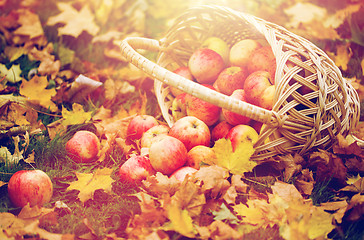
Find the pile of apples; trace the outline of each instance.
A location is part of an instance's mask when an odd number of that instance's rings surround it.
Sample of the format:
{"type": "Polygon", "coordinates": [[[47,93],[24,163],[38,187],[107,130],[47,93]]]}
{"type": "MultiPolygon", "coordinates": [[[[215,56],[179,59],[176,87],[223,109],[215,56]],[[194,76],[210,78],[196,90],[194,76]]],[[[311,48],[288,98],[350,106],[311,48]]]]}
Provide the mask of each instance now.
{"type": "MultiPolygon", "coordinates": [[[[196,82],[211,89],[240,100],[270,110],[273,108],[275,91],[274,78],[276,67],[276,60],[270,46],[261,41],[253,39],[246,39],[239,41],[229,48],[226,42],[219,38],[215,37],[210,37],[204,42],[200,48],[193,52],[188,61],[188,65],[177,68],[174,73],[196,82]]],[[[234,126],[241,124],[253,125],[259,133],[260,125],[247,117],[235,113],[206,102],[172,87],[171,86],[170,91],[174,98],[171,109],[172,115],[175,121],[184,116],[194,116],[205,122],[209,126],[213,126],[222,121],[225,121],[234,126]]]]}
{"type": "MultiPolygon", "coordinates": [[[[214,142],[221,138],[231,139],[233,151],[241,141],[256,143],[262,124],[246,117],[219,107],[188,94],[176,88],[170,87],[171,93],[174,97],[171,109],[175,123],[170,127],[159,123],[154,117],[146,115],[135,117],[130,123],[128,129],[128,138],[134,141],[139,141],[144,154],[131,156],[120,168],[119,175],[122,180],[137,183],[149,176],[160,172],[183,182],[185,176],[198,170],[203,163],[213,163],[216,159],[213,149],[214,142]]],[[[254,39],[245,39],[238,42],[230,48],[226,42],[216,37],[209,37],[190,57],[187,65],[177,68],[174,73],[216,91],[224,94],[269,110],[273,108],[275,91],[274,78],[276,67],[276,61],[270,46],[264,45],[259,41],[254,39]]]]}

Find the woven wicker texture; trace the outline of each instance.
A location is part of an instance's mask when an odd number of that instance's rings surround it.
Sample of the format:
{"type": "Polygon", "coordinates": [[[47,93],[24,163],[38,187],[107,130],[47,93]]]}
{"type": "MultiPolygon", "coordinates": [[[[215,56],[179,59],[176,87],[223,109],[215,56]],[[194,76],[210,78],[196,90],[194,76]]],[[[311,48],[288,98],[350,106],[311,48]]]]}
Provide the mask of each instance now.
{"type": "Polygon", "coordinates": [[[348,135],[356,126],[359,120],[359,98],[354,88],[343,79],[340,71],[324,52],[309,41],[288,31],[282,27],[247,14],[235,11],[227,7],[213,6],[201,6],[189,10],[177,19],[164,38],[159,41],[140,38],[125,39],[122,45],[122,51],[126,58],[155,79],[155,91],[163,116],[170,126],[174,123],[170,108],[174,98],[170,91],[170,85],[204,100],[264,123],[259,139],[255,145],[256,151],[252,159],[260,161],[279,154],[296,152],[302,155],[313,147],[330,148],[337,134],[348,135]],[[265,39],[271,47],[276,58],[277,67],[275,77],[276,90],[273,109],[269,111],[211,90],[171,72],[179,66],[186,66],[190,56],[207,38],[213,36],[219,37],[226,41],[230,47],[235,43],[246,38],[265,39]],[[133,50],[133,47],[155,51],[159,52],[156,64],[149,61],[133,50]],[[295,66],[287,68],[288,61],[295,66]],[[299,90],[305,88],[304,94],[299,90]]]}

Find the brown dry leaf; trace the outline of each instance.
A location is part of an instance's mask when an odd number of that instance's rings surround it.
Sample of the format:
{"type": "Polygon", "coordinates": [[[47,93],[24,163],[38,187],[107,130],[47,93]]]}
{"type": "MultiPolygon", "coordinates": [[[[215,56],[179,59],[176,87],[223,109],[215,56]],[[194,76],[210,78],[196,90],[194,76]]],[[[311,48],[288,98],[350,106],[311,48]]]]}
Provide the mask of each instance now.
{"type": "Polygon", "coordinates": [[[31,60],[36,60],[41,61],[41,62],[38,68],[38,73],[41,75],[51,75],[51,78],[54,79],[59,71],[60,71],[61,63],[59,60],[55,60],[55,56],[53,55],[52,54],[54,50],[53,43],[48,43],[46,47],[41,50],[39,50],[35,47],[33,47],[30,51],[28,55],[31,60]]]}
{"type": "Polygon", "coordinates": [[[200,168],[194,175],[195,179],[199,181],[201,185],[201,189],[204,193],[213,198],[215,198],[223,195],[230,186],[230,184],[228,180],[229,174],[227,170],[221,167],[214,165],[212,166],[205,166],[200,168]]]}
{"type": "Polygon", "coordinates": [[[336,45],[336,53],[332,53],[330,57],[334,60],[336,66],[340,67],[343,71],[346,71],[348,68],[348,64],[353,54],[353,53],[350,47],[350,42],[348,42],[344,44],[340,44],[336,45]]]}
{"type": "Polygon", "coordinates": [[[347,208],[348,215],[347,219],[350,221],[356,221],[360,219],[361,219],[364,214],[364,195],[362,195],[359,193],[352,197],[347,208]]]}
{"type": "Polygon", "coordinates": [[[93,173],[75,173],[78,179],[77,181],[73,182],[70,183],[70,185],[67,189],[67,190],[71,190],[75,189],[80,191],[78,195],[79,198],[81,202],[84,202],[88,200],[93,198],[93,194],[95,190],[99,189],[103,189],[107,192],[111,192],[111,185],[114,181],[110,176],[113,170],[108,168],[104,168],[102,169],[98,169],[93,173]]]}
{"type": "Polygon", "coordinates": [[[34,158],[35,160],[35,155],[34,157],[35,153],[35,151],[33,150],[25,160],[24,158],[24,162],[30,164],[35,163],[34,158]]]}
{"type": "Polygon", "coordinates": [[[352,184],[349,185],[345,187],[340,189],[340,191],[347,191],[361,194],[364,193],[364,177],[361,177],[361,178],[357,180],[357,181],[352,184]]]}
{"type": "Polygon", "coordinates": [[[18,24],[19,22],[20,27],[15,30],[13,34],[29,36],[30,39],[44,35],[43,29],[38,15],[34,13],[27,9],[21,9],[21,8],[17,10],[17,11],[19,15],[18,24]]]}
{"type": "Polygon", "coordinates": [[[0,224],[1,228],[0,235],[1,239],[22,239],[27,236],[32,235],[38,235],[42,239],[62,240],[67,239],[72,239],[73,236],[66,237],[66,235],[50,233],[43,229],[39,227],[39,220],[31,218],[29,219],[23,219],[16,216],[10,213],[0,213],[0,224]]]}
{"type": "Polygon", "coordinates": [[[171,196],[175,194],[176,192],[180,187],[180,182],[174,178],[170,178],[166,175],[163,174],[159,172],[158,172],[154,175],[150,176],[145,180],[142,181],[145,190],[155,196],[159,196],[167,194],[167,195],[171,196]]]}
{"type": "Polygon", "coordinates": [[[72,3],[66,3],[58,2],[57,5],[58,9],[62,12],[57,15],[50,17],[47,22],[47,25],[54,25],[58,23],[62,23],[66,25],[65,26],[58,28],[58,35],[70,35],[76,38],[84,31],[85,31],[94,36],[99,32],[100,28],[95,22],[95,17],[89,8],[88,4],[83,5],[82,9],[78,12],[72,5],[72,3]]]}
{"type": "Polygon", "coordinates": [[[206,200],[205,196],[201,191],[200,187],[190,181],[189,181],[185,179],[171,199],[171,204],[173,204],[177,205],[180,209],[184,209],[188,211],[190,217],[194,218],[200,215],[204,205],[206,204],[206,200]]]}
{"type": "Polygon", "coordinates": [[[294,185],[278,181],[271,187],[273,194],[275,194],[282,198],[283,199],[288,202],[300,201],[304,200],[302,196],[294,185]]]}
{"type": "Polygon", "coordinates": [[[235,204],[236,196],[237,198],[239,192],[240,193],[246,194],[249,187],[249,185],[247,185],[241,178],[243,177],[240,175],[232,175],[231,180],[231,184],[223,196],[223,199],[229,204],[235,204]]]}
{"type": "Polygon", "coordinates": [[[223,222],[223,221],[218,220],[213,222],[208,226],[208,228],[210,233],[209,238],[212,239],[241,239],[242,235],[237,231],[229,225],[223,222]]]}
{"type": "Polygon", "coordinates": [[[291,154],[286,154],[288,155],[281,156],[279,161],[282,165],[283,163],[284,171],[284,177],[285,181],[289,181],[295,173],[296,173],[302,170],[302,165],[299,164],[303,162],[303,158],[299,154],[295,154],[293,157],[291,154]]]}
{"type": "Polygon", "coordinates": [[[44,89],[48,86],[48,81],[46,76],[38,77],[40,76],[35,76],[29,81],[23,81],[20,87],[20,94],[26,97],[27,97],[28,101],[34,104],[38,104],[44,108],[48,108],[52,111],[56,112],[58,108],[55,103],[51,101],[51,97],[55,95],[57,90],[53,89],[44,89]]]}
{"type": "Polygon", "coordinates": [[[138,100],[133,103],[129,110],[129,115],[145,115],[146,113],[147,102],[148,100],[146,94],[146,92],[142,93],[144,94],[139,93],[139,97],[138,100]]]}
{"type": "Polygon", "coordinates": [[[338,201],[336,202],[331,202],[321,203],[320,206],[323,209],[328,212],[333,212],[332,215],[333,215],[335,220],[339,223],[341,223],[346,211],[348,204],[346,201],[338,201]]]}
{"type": "Polygon", "coordinates": [[[16,125],[22,126],[23,125],[27,125],[31,124],[27,121],[27,119],[25,115],[28,109],[24,106],[20,104],[16,103],[11,103],[8,108],[7,117],[8,120],[12,122],[16,125]]]}
{"type": "Polygon", "coordinates": [[[313,176],[313,172],[308,169],[304,169],[301,171],[301,175],[298,176],[294,182],[295,185],[301,194],[303,194],[307,196],[311,195],[312,191],[314,187],[315,182],[313,176]]]}

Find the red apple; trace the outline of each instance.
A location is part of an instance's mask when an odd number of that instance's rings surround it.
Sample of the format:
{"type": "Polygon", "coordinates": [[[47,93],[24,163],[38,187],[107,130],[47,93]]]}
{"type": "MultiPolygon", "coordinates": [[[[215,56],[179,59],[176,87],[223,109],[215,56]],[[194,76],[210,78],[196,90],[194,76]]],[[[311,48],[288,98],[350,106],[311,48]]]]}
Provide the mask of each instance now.
{"type": "Polygon", "coordinates": [[[186,110],[186,106],[185,101],[187,93],[182,93],[173,99],[171,108],[172,114],[172,118],[173,116],[174,121],[176,121],[181,118],[187,115],[186,110]]]}
{"type": "Polygon", "coordinates": [[[8,195],[12,203],[17,207],[24,207],[29,203],[30,207],[33,207],[37,205],[41,207],[46,203],[47,203],[51,200],[53,192],[53,187],[52,182],[48,175],[44,172],[40,170],[20,170],[13,175],[10,179],[8,183],[8,195]]]}
{"type": "MultiPolygon", "coordinates": [[[[201,120],[209,126],[210,126],[216,123],[220,117],[221,108],[215,105],[188,94],[187,94],[185,98],[186,112],[188,116],[192,116],[196,117],[201,120]]],[[[211,85],[205,84],[201,84],[204,86],[213,90],[215,90],[211,85]]]]}
{"type": "Polygon", "coordinates": [[[272,85],[270,75],[267,71],[257,71],[250,74],[245,81],[244,85],[245,97],[246,101],[250,103],[266,109],[271,110],[273,106],[274,100],[275,89],[275,85],[272,85]]]}
{"type": "Polygon", "coordinates": [[[229,123],[225,120],[220,122],[212,129],[211,134],[212,141],[217,141],[217,140],[222,138],[226,138],[227,134],[229,133],[230,129],[234,127],[234,126],[229,123]]]}
{"type": "Polygon", "coordinates": [[[210,131],[208,126],[204,122],[197,118],[193,116],[187,116],[180,119],[173,124],[169,132],[169,135],[178,139],[183,143],[188,151],[195,146],[200,145],[209,146],[211,137],[210,131]]]}
{"type": "Polygon", "coordinates": [[[76,132],[71,139],[66,142],[65,148],[68,157],[72,159],[74,161],[80,163],[88,163],[93,161],[97,158],[100,148],[100,141],[96,135],[92,132],[83,130],[76,132]]]}
{"type": "Polygon", "coordinates": [[[221,71],[225,68],[225,64],[223,59],[220,54],[208,48],[200,48],[195,51],[191,56],[188,63],[188,66],[193,76],[195,77],[196,81],[202,84],[207,83],[213,83],[217,78],[221,71]]]}
{"type": "Polygon", "coordinates": [[[200,169],[201,164],[207,164],[211,165],[216,163],[216,157],[215,153],[213,149],[209,147],[201,145],[200,145],[193,147],[187,154],[187,159],[186,166],[188,166],[196,169],[200,169]]]}
{"type": "Polygon", "coordinates": [[[171,174],[170,178],[174,177],[175,178],[180,182],[183,182],[186,176],[194,173],[198,170],[197,169],[190,167],[186,166],[184,167],[183,167],[177,170],[173,173],[171,174]]]}
{"type": "Polygon", "coordinates": [[[219,75],[216,81],[216,85],[220,92],[222,93],[230,96],[233,92],[234,90],[239,89],[243,89],[245,80],[249,74],[248,73],[247,69],[244,67],[233,66],[231,67],[225,68],[219,75]]]}
{"type": "Polygon", "coordinates": [[[270,75],[271,83],[274,84],[275,80],[274,81],[275,76],[276,66],[276,60],[274,55],[270,46],[264,46],[253,52],[249,61],[248,68],[249,73],[252,73],[258,71],[267,71],[270,75]]]}
{"type": "MultiPolygon", "coordinates": [[[[222,109],[222,113],[226,121],[233,126],[241,124],[247,124],[249,123],[251,119],[247,117],[231,111],[224,109],[222,109]]],[[[237,89],[232,93],[231,97],[234,98],[238,99],[242,101],[246,102],[245,93],[246,92],[242,89],[237,89]]]]}
{"type": "Polygon", "coordinates": [[[155,174],[155,170],[154,169],[151,165],[150,160],[147,156],[135,155],[131,157],[121,165],[119,171],[119,175],[121,180],[124,181],[131,183],[135,183],[137,184],[148,177],[155,174]]]}
{"type": "MultiPolygon", "coordinates": [[[[191,72],[187,66],[182,66],[173,71],[175,73],[189,80],[194,80],[194,78],[191,72]]],[[[181,94],[184,93],[183,91],[178,89],[174,87],[170,87],[170,90],[173,96],[176,97],[181,94]]]]}
{"type": "Polygon", "coordinates": [[[258,134],[255,130],[255,129],[248,125],[237,125],[230,130],[227,136],[227,138],[231,140],[233,151],[234,151],[240,143],[245,142],[252,142],[253,144],[257,142],[258,138],[258,134]]]}
{"type": "Polygon", "coordinates": [[[161,135],[168,135],[169,130],[170,128],[166,125],[161,124],[159,125],[154,126],[146,131],[142,136],[141,141],[140,143],[142,148],[149,148],[154,141],[161,135]]]}
{"type": "Polygon", "coordinates": [[[158,121],[152,116],[148,115],[136,115],[130,122],[127,129],[127,138],[131,140],[137,140],[141,138],[144,132],[145,132],[149,129],[154,126],[159,125],[158,121]]]}
{"type": "Polygon", "coordinates": [[[230,56],[229,54],[230,64],[233,66],[238,66],[243,67],[247,66],[251,59],[250,59],[253,52],[260,48],[261,44],[256,40],[252,39],[243,39],[232,46],[230,50],[230,56]]]}
{"type": "Polygon", "coordinates": [[[185,146],[181,141],[174,137],[166,135],[168,136],[162,136],[158,138],[158,141],[153,142],[149,150],[149,156],[150,162],[153,168],[157,171],[162,173],[166,175],[170,175],[175,171],[185,165],[187,157],[187,150],[185,146]]]}

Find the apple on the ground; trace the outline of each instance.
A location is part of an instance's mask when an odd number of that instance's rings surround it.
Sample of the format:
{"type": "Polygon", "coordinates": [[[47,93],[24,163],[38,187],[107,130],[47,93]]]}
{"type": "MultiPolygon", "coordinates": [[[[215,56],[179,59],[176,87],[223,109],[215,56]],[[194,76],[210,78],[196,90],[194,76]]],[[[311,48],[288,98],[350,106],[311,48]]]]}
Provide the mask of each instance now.
{"type": "Polygon", "coordinates": [[[211,165],[216,163],[216,157],[215,153],[213,149],[209,147],[201,145],[198,145],[194,147],[187,153],[187,159],[186,166],[188,166],[196,169],[200,169],[201,164],[207,164],[211,165]]]}
{"type": "Polygon", "coordinates": [[[247,66],[250,61],[251,61],[251,57],[252,53],[261,47],[261,45],[257,40],[251,39],[243,39],[233,45],[230,50],[230,54],[229,56],[230,60],[230,64],[233,66],[238,66],[243,67],[247,66]]]}
{"type": "Polygon", "coordinates": [[[122,181],[128,182],[134,184],[138,184],[143,180],[147,178],[147,177],[155,174],[155,169],[151,166],[150,161],[150,160],[147,156],[135,155],[129,158],[120,166],[119,171],[119,176],[122,181]]]}
{"type": "Polygon", "coordinates": [[[237,125],[230,130],[227,136],[227,139],[230,139],[232,146],[233,152],[237,148],[240,143],[245,142],[250,142],[254,144],[257,142],[259,136],[255,129],[248,125],[237,125]]]}
{"type": "Polygon", "coordinates": [[[187,115],[186,110],[186,106],[185,102],[187,93],[182,93],[173,99],[171,109],[173,119],[176,121],[181,118],[187,115]]]}
{"type": "Polygon", "coordinates": [[[187,116],[178,120],[172,125],[170,130],[169,135],[178,139],[183,143],[188,151],[195,146],[199,145],[210,146],[211,134],[209,128],[204,122],[196,117],[192,116],[187,116]]]}
{"type": "Polygon", "coordinates": [[[137,140],[141,138],[144,132],[145,132],[149,129],[154,126],[159,125],[159,122],[153,116],[149,115],[137,115],[129,122],[127,130],[127,139],[132,140],[137,140]]]}
{"type": "Polygon", "coordinates": [[[190,57],[188,62],[188,66],[193,76],[195,77],[196,81],[202,84],[212,84],[217,78],[221,71],[225,68],[225,64],[223,58],[215,51],[208,48],[200,48],[195,51],[190,57]]]}
{"type": "Polygon", "coordinates": [[[194,173],[198,170],[196,169],[188,166],[184,166],[177,170],[169,176],[171,177],[169,178],[176,178],[179,182],[183,182],[187,175],[189,175],[194,173]]]}
{"type": "Polygon", "coordinates": [[[80,130],[75,133],[70,140],[68,140],[65,146],[66,153],[69,158],[78,163],[88,163],[93,161],[97,158],[100,148],[100,141],[96,135],[92,132],[84,130],[80,130]]]}
{"type": "MultiPolygon", "coordinates": [[[[192,116],[196,117],[201,120],[207,125],[210,126],[216,123],[220,117],[221,109],[221,108],[211,103],[202,100],[196,97],[189,94],[187,94],[185,98],[186,112],[188,116],[192,116]]],[[[211,85],[205,84],[201,84],[204,86],[210,89],[215,90],[211,85]]]]}
{"type": "Polygon", "coordinates": [[[217,141],[217,140],[222,138],[226,138],[227,134],[229,133],[230,129],[234,127],[234,126],[229,123],[225,120],[224,120],[220,122],[212,129],[211,134],[211,138],[213,142],[217,141]]]}
{"type": "Polygon", "coordinates": [[[233,92],[234,90],[239,89],[243,89],[245,80],[249,74],[246,68],[247,67],[243,67],[234,66],[226,68],[219,74],[219,75],[216,81],[216,86],[219,92],[230,96],[233,92]]]}
{"type": "Polygon", "coordinates": [[[230,49],[227,43],[222,39],[218,37],[209,37],[202,43],[201,48],[208,48],[217,52],[223,59],[226,67],[227,66],[229,65],[229,59],[230,49]]]}
{"type": "Polygon", "coordinates": [[[51,200],[53,193],[53,185],[51,180],[47,174],[41,170],[38,169],[34,170],[21,170],[13,174],[8,183],[8,195],[11,201],[15,207],[19,207],[21,208],[25,206],[29,203],[30,207],[38,206],[41,207],[46,203],[47,203],[51,200]]]}
{"type": "Polygon", "coordinates": [[[270,74],[266,71],[257,71],[250,74],[245,81],[244,85],[245,97],[246,101],[250,103],[266,109],[271,110],[274,104],[275,86],[271,82],[270,74]]]}
{"type": "Polygon", "coordinates": [[[187,158],[187,150],[184,144],[178,139],[174,137],[166,135],[168,136],[160,136],[157,141],[153,142],[149,150],[149,156],[150,162],[152,166],[156,171],[166,175],[170,175],[175,171],[185,165],[187,158]]]}
{"type": "MultiPolygon", "coordinates": [[[[234,126],[241,124],[248,124],[251,120],[251,119],[247,117],[231,111],[224,109],[222,109],[222,113],[226,121],[230,124],[234,126]]],[[[245,91],[242,89],[236,89],[231,95],[232,98],[235,98],[240,100],[244,102],[246,102],[245,91]]]]}
{"type": "Polygon", "coordinates": [[[258,49],[252,53],[248,66],[248,70],[250,74],[257,71],[267,71],[270,75],[271,83],[274,84],[275,82],[276,61],[275,57],[270,46],[268,45],[269,46],[264,46],[258,49]]]}
{"type": "Polygon", "coordinates": [[[149,148],[154,141],[161,135],[168,135],[169,129],[170,129],[169,126],[162,124],[154,126],[153,127],[149,129],[143,134],[140,142],[141,148],[149,148]]]}
{"type": "MultiPolygon", "coordinates": [[[[182,66],[173,71],[175,73],[189,80],[193,81],[194,79],[194,78],[191,72],[187,66],[182,66]]],[[[183,91],[179,89],[174,87],[170,87],[170,90],[173,96],[176,97],[181,94],[184,93],[183,91]]]]}

